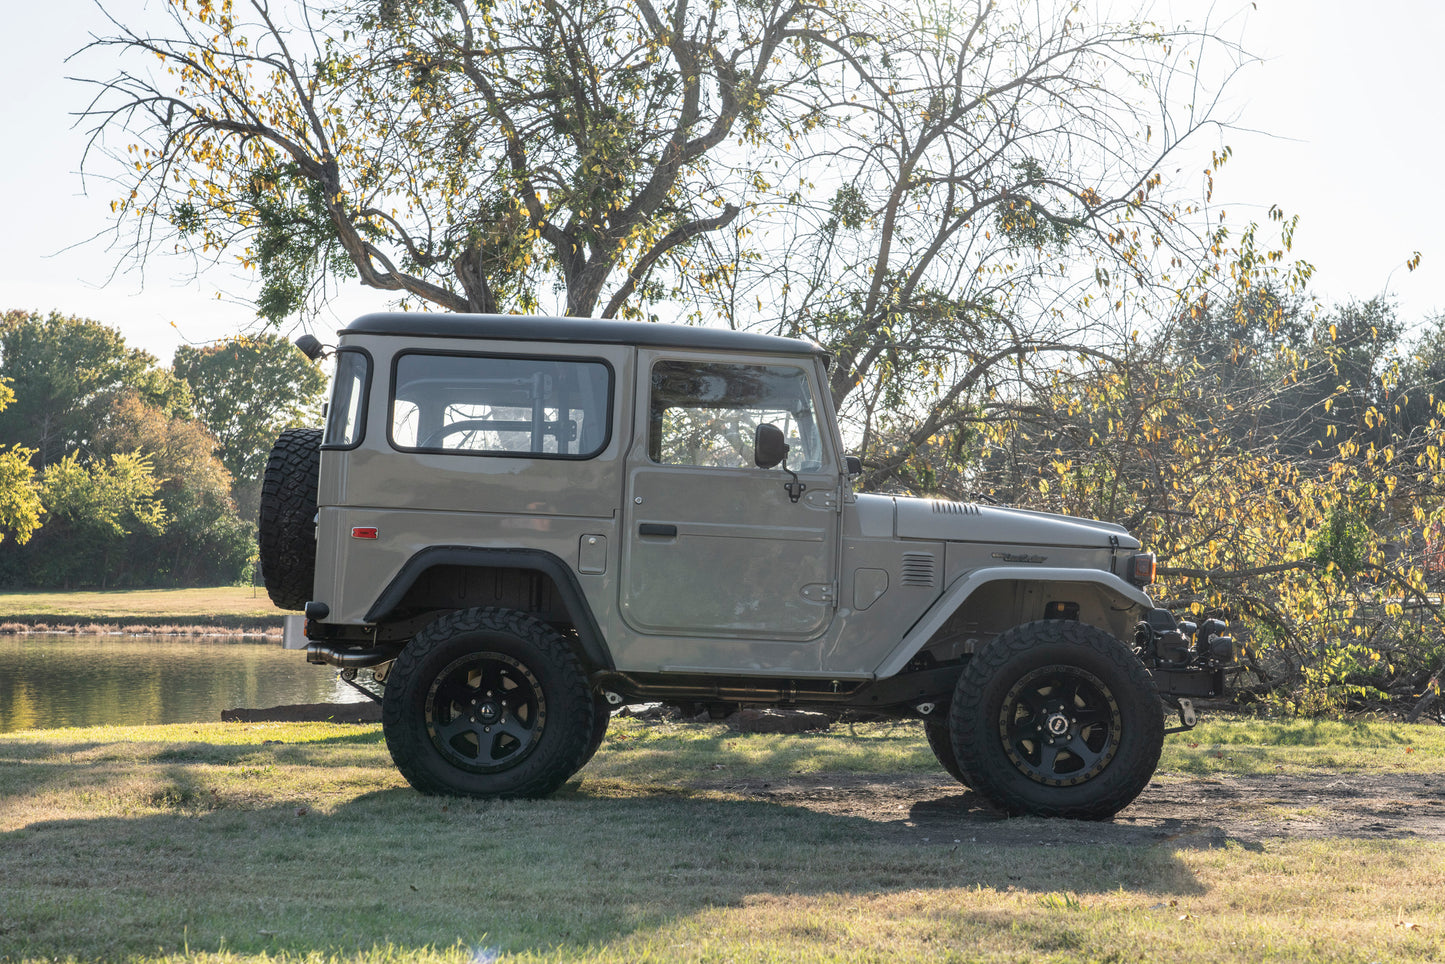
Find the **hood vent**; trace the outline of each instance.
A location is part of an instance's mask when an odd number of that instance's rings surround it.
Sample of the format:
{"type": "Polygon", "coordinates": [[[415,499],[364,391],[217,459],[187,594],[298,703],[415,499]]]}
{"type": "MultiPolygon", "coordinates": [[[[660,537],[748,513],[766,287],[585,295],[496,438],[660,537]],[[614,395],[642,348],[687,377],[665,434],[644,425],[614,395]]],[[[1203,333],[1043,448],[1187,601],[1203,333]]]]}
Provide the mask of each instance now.
{"type": "Polygon", "coordinates": [[[912,552],[903,554],[900,578],[901,585],[915,587],[932,588],[936,586],[936,559],[931,553],[912,552]]]}
{"type": "Polygon", "coordinates": [[[974,516],[980,515],[981,511],[977,505],[947,501],[931,500],[932,512],[939,514],[969,515],[974,516]]]}

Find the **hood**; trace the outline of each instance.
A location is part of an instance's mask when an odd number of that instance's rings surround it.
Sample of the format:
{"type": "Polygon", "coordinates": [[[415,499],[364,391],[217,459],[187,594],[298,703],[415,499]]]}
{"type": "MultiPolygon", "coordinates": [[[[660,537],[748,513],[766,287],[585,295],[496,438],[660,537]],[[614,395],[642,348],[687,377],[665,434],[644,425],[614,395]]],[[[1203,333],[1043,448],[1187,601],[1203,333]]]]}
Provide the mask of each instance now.
{"type": "Polygon", "coordinates": [[[1139,549],[1141,544],[1120,525],[1050,513],[1008,507],[904,497],[886,497],[895,503],[895,533],[900,538],[1037,546],[1117,547],[1123,549],[1139,549]]]}

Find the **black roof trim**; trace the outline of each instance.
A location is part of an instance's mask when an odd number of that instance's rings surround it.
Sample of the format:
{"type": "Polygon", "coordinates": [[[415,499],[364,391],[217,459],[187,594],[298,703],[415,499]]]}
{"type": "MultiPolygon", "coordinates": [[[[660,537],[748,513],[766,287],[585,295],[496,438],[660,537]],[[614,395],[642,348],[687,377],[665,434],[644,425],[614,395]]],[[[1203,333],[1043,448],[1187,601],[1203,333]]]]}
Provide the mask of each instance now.
{"type": "Polygon", "coordinates": [[[363,315],[341,330],[340,334],[372,334],[427,338],[450,338],[631,345],[713,351],[731,351],[830,357],[826,350],[811,341],[723,329],[656,323],[584,318],[470,314],[388,312],[363,315]]]}

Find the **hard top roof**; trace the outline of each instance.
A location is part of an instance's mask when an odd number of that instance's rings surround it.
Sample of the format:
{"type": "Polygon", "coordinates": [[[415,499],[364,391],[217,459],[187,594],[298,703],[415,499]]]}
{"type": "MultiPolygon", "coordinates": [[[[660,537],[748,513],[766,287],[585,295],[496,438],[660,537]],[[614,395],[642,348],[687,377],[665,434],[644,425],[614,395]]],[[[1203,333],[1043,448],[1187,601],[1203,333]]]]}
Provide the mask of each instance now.
{"type": "Polygon", "coordinates": [[[583,318],[506,315],[388,312],[362,315],[339,333],[391,335],[415,338],[447,338],[634,345],[692,350],[754,352],[829,357],[822,347],[810,341],[731,330],[656,323],[583,318]]]}

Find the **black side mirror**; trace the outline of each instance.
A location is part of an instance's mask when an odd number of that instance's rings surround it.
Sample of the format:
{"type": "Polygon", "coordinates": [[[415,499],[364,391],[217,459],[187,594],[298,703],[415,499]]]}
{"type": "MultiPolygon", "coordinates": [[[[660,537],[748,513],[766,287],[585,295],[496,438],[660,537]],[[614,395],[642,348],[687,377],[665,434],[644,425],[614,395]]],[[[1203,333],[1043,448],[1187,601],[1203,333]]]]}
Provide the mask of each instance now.
{"type": "Polygon", "coordinates": [[[857,456],[850,455],[845,457],[845,462],[847,475],[852,478],[862,474],[863,469],[861,459],[857,456]]]}
{"type": "Polygon", "coordinates": [[[318,339],[310,334],[303,334],[295,340],[294,344],[310,361],[315,362],[324,354],[324,347],[318,339]]]}
{"type": "Polygon", "coordinates": [[[757,468],[770,469],[782,463],[790,449],[781,430],[771,423],[765,423],[758,426],[755,438],[755,452],[754,461],[757,468]]]}

